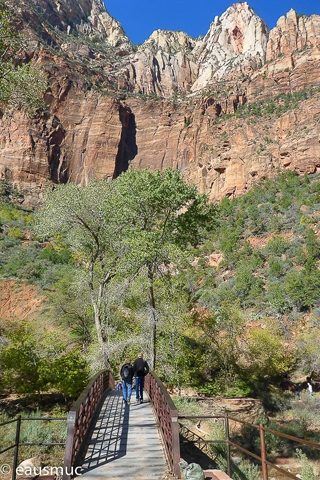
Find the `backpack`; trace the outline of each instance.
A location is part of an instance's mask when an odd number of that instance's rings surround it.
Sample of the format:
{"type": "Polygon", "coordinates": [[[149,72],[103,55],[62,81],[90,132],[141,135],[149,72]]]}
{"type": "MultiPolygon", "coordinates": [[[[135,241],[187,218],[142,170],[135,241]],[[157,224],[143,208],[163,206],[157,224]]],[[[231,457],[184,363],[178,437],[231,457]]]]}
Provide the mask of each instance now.
{"type": "Polygon", "coordinates": [[[129,365],[125,365],[123,369],[123,373],[122,371],[123,375],[122,376],[125,381],[127,379],[130,378],[130,370],[129,365]]]}
{"type": "Polygon", "coordinates": [[[203,471],[200,465],[193,463],[188,464],[187,462],[183,461],[184,462],[179,462],[179,464],[181,471],[182,475],[182,479],[187,480],[205,480],[205,476],[203,471]]]}

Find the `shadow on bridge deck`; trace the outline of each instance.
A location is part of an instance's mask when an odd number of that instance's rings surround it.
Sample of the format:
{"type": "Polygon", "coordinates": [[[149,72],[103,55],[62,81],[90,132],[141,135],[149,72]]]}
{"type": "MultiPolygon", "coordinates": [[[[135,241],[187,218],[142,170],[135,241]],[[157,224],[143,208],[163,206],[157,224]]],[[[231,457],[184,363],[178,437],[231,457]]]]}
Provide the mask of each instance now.
{"type": "Polygon", "coordinates": [[[83,452],[81,466],[81,473],[78,479],[93,480],[110,479],[114,480],[135,479],[158,480],[167,470],[167,466],[156,424],[148,402],[141,404],[135,404],[134,398],[131,407],[124,404],[121,391],[111,391],[105,398],[100,409],[96,414],[96,418],[83,452]]]}

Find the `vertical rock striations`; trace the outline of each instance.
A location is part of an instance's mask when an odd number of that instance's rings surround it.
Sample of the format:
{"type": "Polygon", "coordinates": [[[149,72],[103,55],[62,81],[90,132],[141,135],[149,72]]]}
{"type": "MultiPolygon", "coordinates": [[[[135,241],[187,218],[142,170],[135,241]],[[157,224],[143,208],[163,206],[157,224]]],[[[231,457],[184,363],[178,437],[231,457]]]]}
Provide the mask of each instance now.
{"type": "Polygon", "coordinates": [[[205,36],[194,40],[185,33],[157,30],[138,48],[134,49],[119,23],[108,14],[102,0],[6,0],[16,8],[21,20],[20,25],[27,40],[25,56],[47,71],[49,86],[45,101],[50,107],[37,118],[29,119],[21,112],[16,112],[14,118],[0,118],[0,176],[13,182],[25,195],[25,204],[36,205],[44,190],[54,183],[69,182],[84,184],[95,178],[114,178],[130,167],[160,169],[170,166],[180,169],[188,180],[194,182],[214,200],[242,194],[254,185],[261,177],[275,175],[279,170],[294,169],[300,173],[312,173],[320,170],[320,16],[300,17],[292,10],[278,21],[277,26],[270,32],[265,24],[246,3],[234,3],[220,18],[216,17],[205,36]]]}

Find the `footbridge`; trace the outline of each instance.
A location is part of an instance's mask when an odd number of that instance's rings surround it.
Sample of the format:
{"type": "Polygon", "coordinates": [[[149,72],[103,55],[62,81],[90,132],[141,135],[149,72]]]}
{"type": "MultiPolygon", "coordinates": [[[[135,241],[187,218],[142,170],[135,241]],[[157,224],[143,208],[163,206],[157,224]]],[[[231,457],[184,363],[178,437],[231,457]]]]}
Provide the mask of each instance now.
{"type": "Polygon", "coordinates": [[[171,398],[160,380],[157,376],[151,373],[145,378],[145,398],[142,404],[135,402],[135,396],[133,391],[131,406],[123,402],[122,390],[115,390],[113,377],[110,371],[101,371],[94,377],[74,405],[69,413],[67,421],[68,425],[63,480],[69,480],[75,465],[80,478],[84,480],[98,479],[157,480],[161,478],[169,471],[180,477],[179,463],[180,459],[178,413],[171,398]]]}
{"type": "MultiPolygon", "coordinates": [[[[273,434],[294,442],[294,446],[304,445],[320,451],[320,444],[312,442],[269,429],[263,424],[251,424],[227,415],[180,416],[169,394],[159,378],[152,372],[145,377],[145,396],[144,403],[135,403],[134,393],[130,407],[123,402],[122,391],[115,390],[114,379],[111,371],[103,370],[93,377],[69,412],[67,419],[59,418],[51,420],[67,421],[67,434],[66,443],[57,445],[65,445],[65,453],[63,473],[63,480],[69,480],[76,477],[80,480],[161,480],[165,478],[181,478],[180,465],[181,455],[189,463],[193,460],[186,445],[210,460],[210,467],[215,464],[215,455],[211,445],[215,443],[224,446],[220,451],[224,453],[227,473],[215,469],[205,470],[205,480],[230,480],[237,467],[231,455],[231,449],[237,449],[261,464],[263,480],[267,480],[271,470],[280,472],[284,477],[299,480],[300,476],[269,461],[267,457],[266,439],[265,433],[273,434]],[[214,419],[224,425],[225,437],[217,440],[206,440],[195,432],[195,428],[188,428],[189,424],[202,418],[214,419]],[[250,452],[241,446],[241,438],[230,429],[230,423],[246,426],[257,430],[260,441],[260,455],[250,452]]],[[[20,444],[19,435],[21,422],[33,420],[41,421],[49,418],[19,418],[0,424],[0,428],[14,421],[17,425],[15,444],[0,450],[0,454],[14,449],[13,475],[11,480],[17,480],[18,450],[20,445],[39,445],[34,443],[20,444]]],[[[34,480],[38,477],[20,477],[20,480],[34,480]]],[[[56,480],[53,475],[45,480],[56,480]]]]}

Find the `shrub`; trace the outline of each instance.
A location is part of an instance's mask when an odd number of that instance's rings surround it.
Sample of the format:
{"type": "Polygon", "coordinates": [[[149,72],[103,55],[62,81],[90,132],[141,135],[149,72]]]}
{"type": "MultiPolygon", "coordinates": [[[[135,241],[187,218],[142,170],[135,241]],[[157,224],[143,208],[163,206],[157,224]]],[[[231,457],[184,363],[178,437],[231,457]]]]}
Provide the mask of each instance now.
{"type": "Polygon", "coordinates": [[[303,480],[317,480],[317,478],[315,474],[314,473],[313,467],[311,466],[309,461],[307,457],[300,449],[296,449],[296,453],[298,458],[302,463],[302,467],[301,474],[300,478],[303,480]]]}
{"type": "Polygon", "coordinates": [[[273,256],[269,262],[269,276],[272,277],[278,278],[282,276],[283,276],[284,273],[283,262],[277,258],[274,258],[273,256]]]}
{"type": "Polygon", "coordinates": [[[17,239],[23,239],[24,237],[24,235],[20,228],[14,226],[9,229],[8,236],[17,239]]]}
{"type": "Polygon", "coordinates": [[[65,248],[63,248],[59,251],[55,249],[50,246],[46,246],[42,251],[40,255],[40,259],[46,260],[49,261],[54,264],[66,264],[70,262],[71,256],[69,249],[65,248]]]}
{"type": "Polygon", "coordinates": [[[265,252],[268,254],[272,253],[273,254],[279,256],[285,253],[287,249],[291,248],[290,247],[290,244],[284,237],[276,235],[270,240],[265,248],[265,252]]]}

